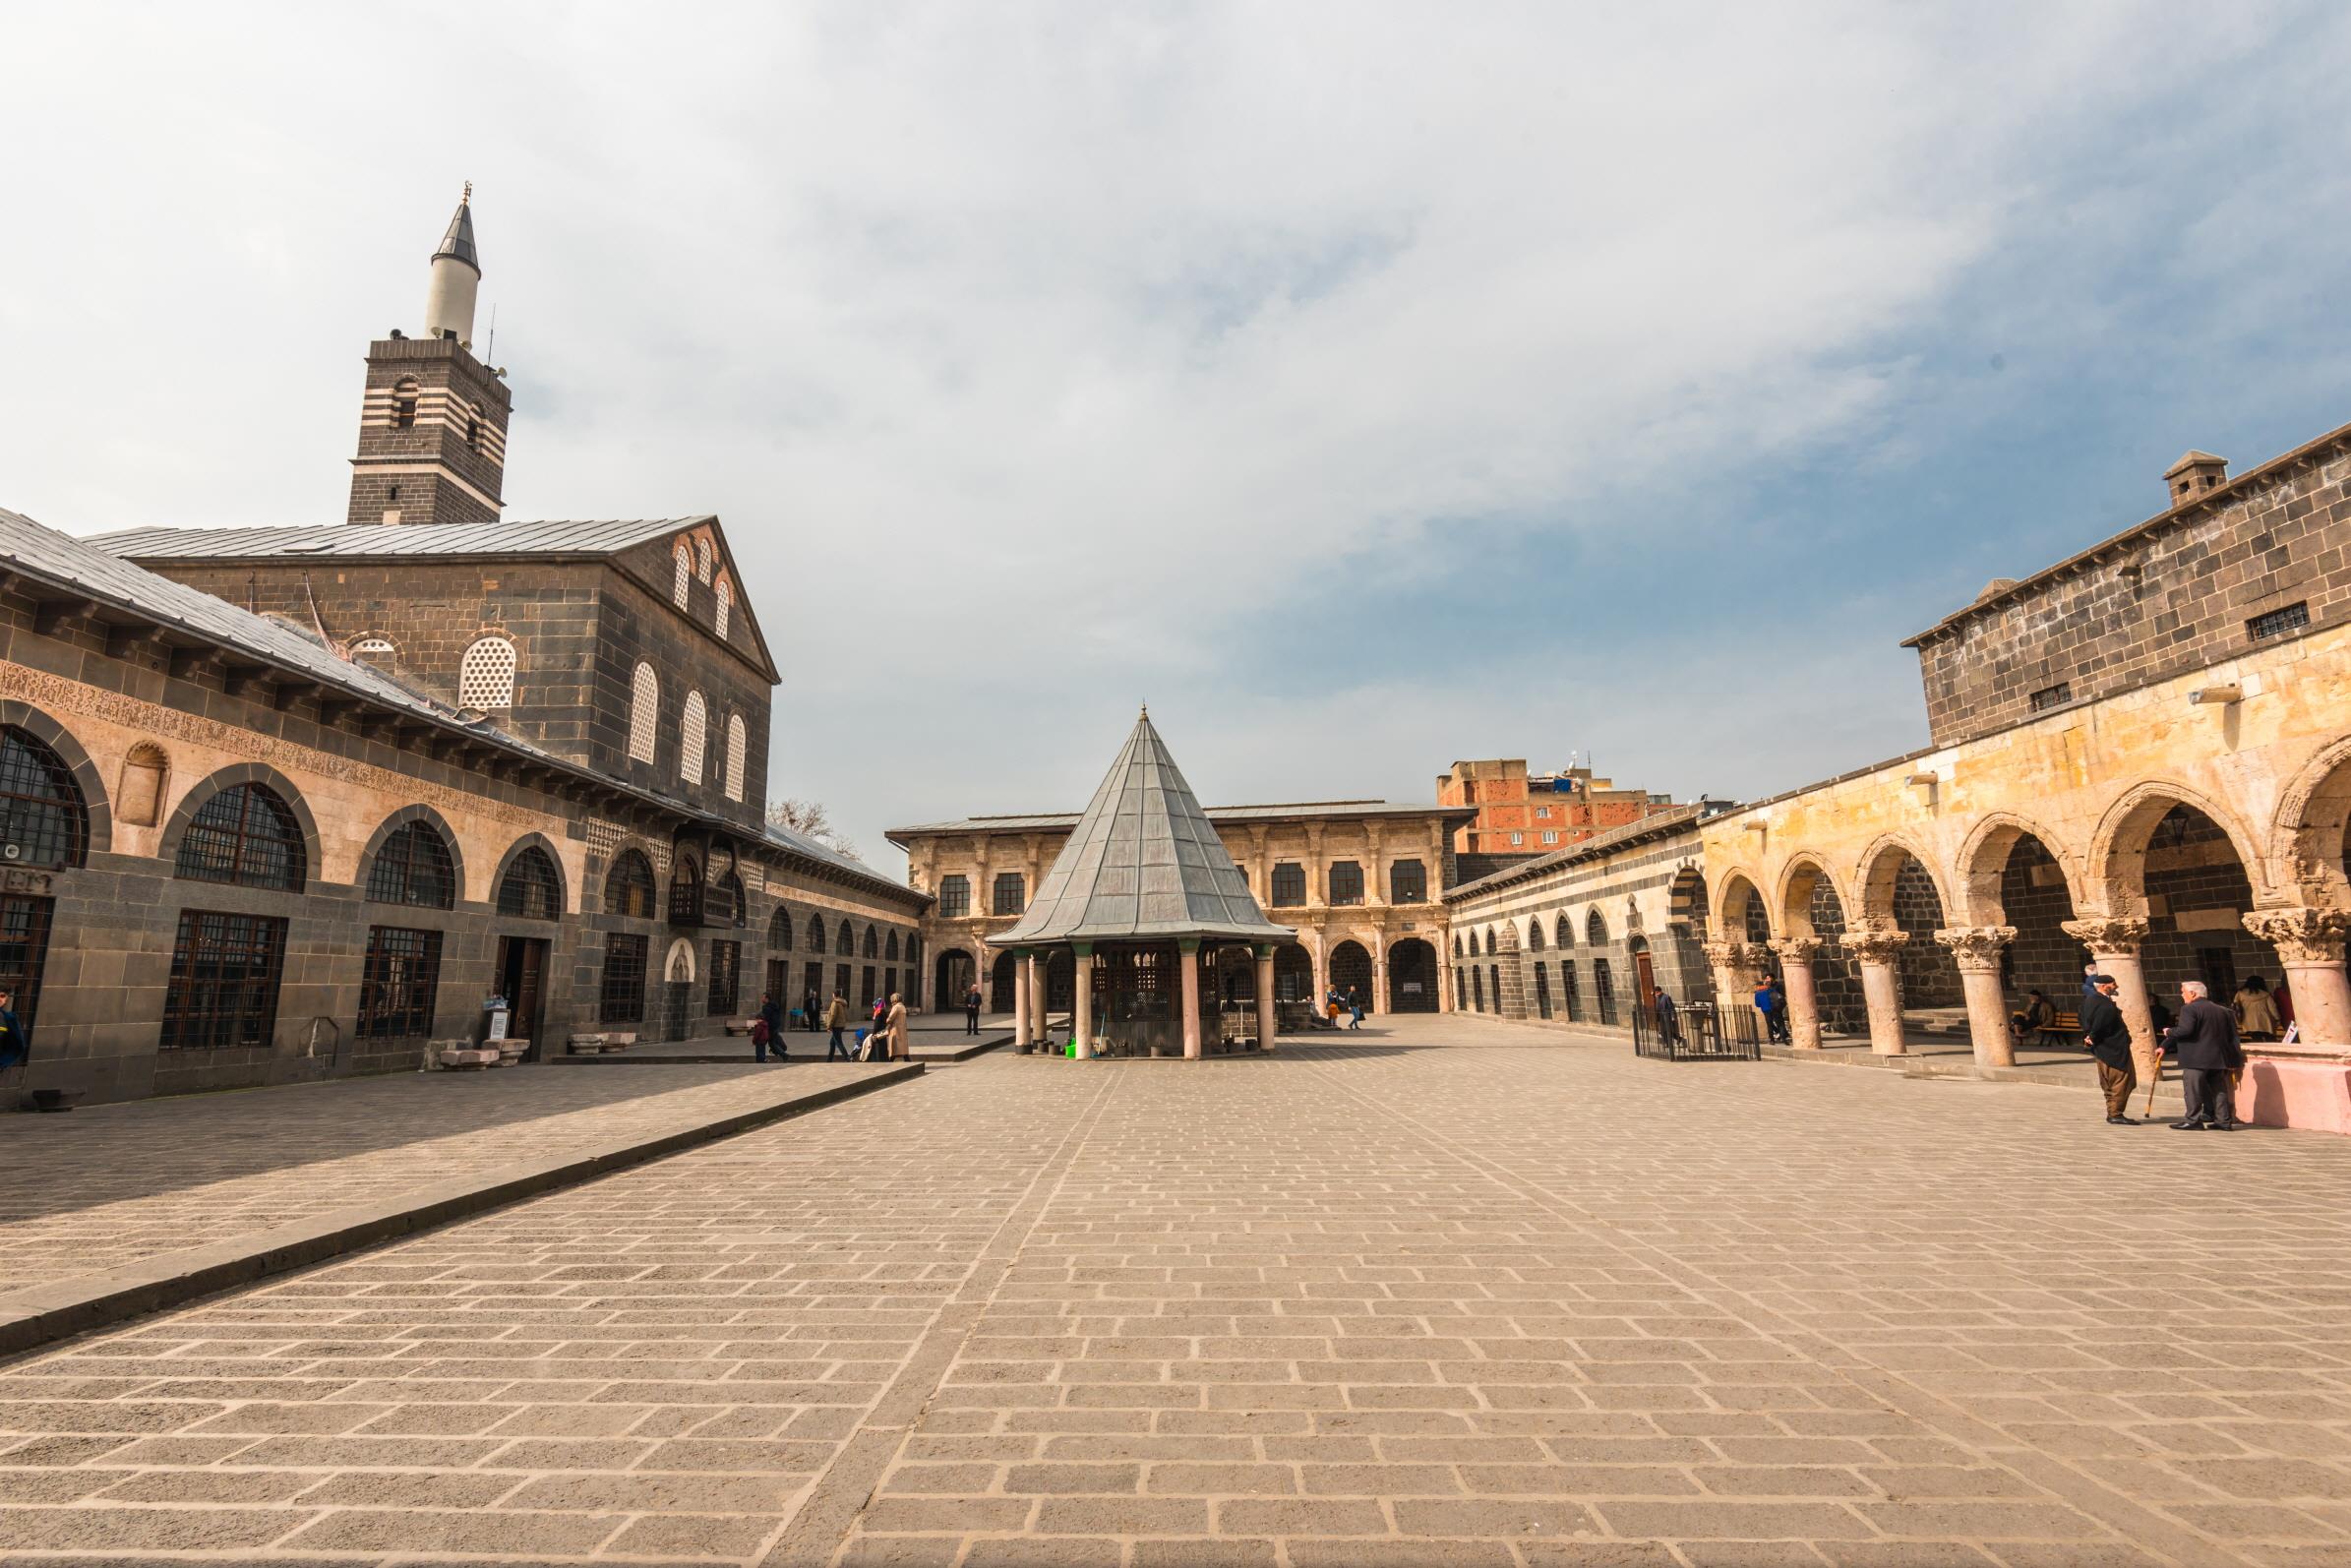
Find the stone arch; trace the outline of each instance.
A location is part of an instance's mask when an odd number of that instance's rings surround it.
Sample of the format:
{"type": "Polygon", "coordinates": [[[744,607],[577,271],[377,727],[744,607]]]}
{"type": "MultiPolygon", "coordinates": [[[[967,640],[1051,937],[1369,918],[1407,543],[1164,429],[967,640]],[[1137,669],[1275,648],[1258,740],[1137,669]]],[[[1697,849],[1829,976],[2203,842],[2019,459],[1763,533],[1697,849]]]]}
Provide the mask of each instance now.
{"type": "Polygon", "coordinates": [[[2268,860],[2262,875],[2270,891],[2281,896],[2290,892],[2312,908],[2351,909],[2351,881],[2344,865],[2345,834],[2351,830],[2351,737],[2321,750],[2287,785],[2273,817],[2268,840],[2268,860]]]}
{"type": "Polygon", "coordinates": [[[562,856],[556,845],[544,834],[534,830],[515,839],[503,854],[489,882],[485,897],[495,899],[514,862],[528,849],[538,848],[555,871],[558,914],[573,909],[568,875],[562,856]]]}
{"type": "Polygon", "coordinates": [[[1670,926],[1681,925],[1703,930],[1709,914],[1708,890],[1702,874],[1696,865],[1682,865],[1668,885],[1666,924],[1670,926]]]}
{"type": "Polygon", "coordinates": [[[2082,881],[2079,866],[2068,847],[2039,824],[2011,813],[1992,813],[1976,823],[1957,857],[1957,901],[1944,897],[1944,913],[1957,924],[1995,927],[2007,924],[2002,896],[2002,880],[2011,851],[2019,839],[2029,836],[2037,840],[2060,866],[2072,904],[2078,911],[2083,907],[2082,881]]]}
{"type": "Polygon", "coordinates": [[[1611,937],[1604,914],[1598,906],[1595,905],[1588,911],[1586,922],[1586,945],[1596,948],[1604,948],[1610,941],[1611,937]]]}
{"type": "Polygon", "coordinates": [[[1719,935],[1735,939],[1746,939],[1752,916],[1760,917],[1768,934],[1770,905],[1761,891],[1764,883],[1756,874],[1743,867],[1734,867],[1723,872],[1710,900],[1719,935]]]}
{"type": "Polygon", "coordinates": [[[23,701],[0,699],[0,724],[17,727],[48,747],[71,774],[82,795],[88,854],[103,853],[111,849],[112,809],[110,796],[95,764],[73,734],[43,711],[23,701]]]}
{"type": "Polygon", "coordinates": [[[357,885],[356,876],[337,878],[327,875],[319,827],[305,797],[281,772],[262,762],[245,762],[221,768],[190,788],[174,811],[158,840],[157,859],[174,864],[191,820],[207,801],[223,790],[250,783],[264,785],[279,798],[293,816],[302,837],[306,864],[302,891],[313,881],[337,881],[357,885]]]}
{"type": "Polygon", "coordinates": [[[1871,843],[1859,859],[1852,877],[1861,921],[1875,925],[1891,925],[1895,919],[1896,885],[1905,857],[1915,862],[1933,885],[1939,903],[1947,910],[1950,906],[1949,893],[1939,870],[1924,851],[1901,835],[1886,834],[1871,843]]]}
{"type": "Polygon", "coordinates": [[[2229,810],[2200,792],[2168,780],[2150,780],[2132,787],[2107,808],[2091,837],[2087,885],[2095,892],[2092,900],[2082,898],[2082,880],[2054,844],[2051,848],[2065,866],[2077,910],[2092,907],[2110,915],[2142,916],[2148,912],[2144,892],[2144,856],[2155,826],[2176,807],[2186,807],[2208,817],[2226,836],[2250,878],[2262,877],[2251,888],[2256,901],[2262,901],[2265,864],[2252,838],[2229,810]]]}
{"type": "Polygon", "coordinates": [[[618,847],[608,865],[598,889],[599,911],[608,915],[620,913],[613,891],[617,886],[633,885],[640,874],[647,902],[644,914],[628,918],[656,918],[660,905],[660,883],[654,871],[654,857],[641,845],[631,841],[618,847]]]}
{"type": "Polygon", "coordinates": [[[1560,949],[1572,949],[1575,944],[1575,927],[1566,910],[1560,910],[1555,918],[1553,930],[1553,944],[1560,949]]]}
{"type": "Polygon", "coordinates": [[[385,818],[367,841],[353,868],[352,885],[364,889],[373,871],[377,857],[392,834],[416,822],[424,822],[438,832],[450,856],[455,891],[455,902],[462,905],[469,897],[465,863],[457,837],[444,816],[429,805],[417,804],[399,809],[385,818]]]}
{"type": "Polygon", "coordinates": [[[976,950],[960,943],[941,946],[934,956],[933,1003],[935,1011],[950,1012],[964,1010],[966,992],[975,984],[985,968],[976,950]]]}
{"type": "Polygon", "coordinates": [[[1482,938],[1482,953],[1489,956],[1495,954],[1497,950],[1495,934],[1492,927],[1488,926],[1483,930],[1482,938]]]}
{"type": "Polygon", "coordinates": [[[1542,916],[1537,915],[1529,919],[1527,934],[1524,943],[1525,950],[1541,952],[1545,946],[1542,916]]]}
{"type": "Polygon", "coordinates": [[[1812,912],[1817,892],[1825,886],[1840,912],[1850,903],[1823,859],[1808,850],[1791,857],[1782,870],[1775,906],[1780,914],[1775,928],[1779,935],[1801,937],[1818,935],[1812,912]]]}
{"type": "Polygon", "coordinates": [[[697,974],[694,942],[682,936],[673,939],[665,953],[662,972],[663,982],[669,984],[693,984],[697,974]]]}

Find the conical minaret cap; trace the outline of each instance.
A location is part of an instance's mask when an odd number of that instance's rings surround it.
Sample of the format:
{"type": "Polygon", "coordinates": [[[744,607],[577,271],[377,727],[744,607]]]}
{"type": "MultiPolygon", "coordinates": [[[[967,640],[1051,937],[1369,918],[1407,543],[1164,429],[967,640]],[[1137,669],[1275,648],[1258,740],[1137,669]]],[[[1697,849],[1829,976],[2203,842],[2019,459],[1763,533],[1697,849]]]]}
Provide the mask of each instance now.
{"type": "Polygon", "coordinates": [[[1269,922],[1145,711],[1017,924],[988,939],[995,946],[1024,946],[1073,941],[1158,940],[1190,936],[1275,942],[1291,940],[1293,930],[1269,922]]]}
{"type": "Polygon", "coordinates": [[[470,213],[470,185],[468,181],[463,195],[432,259],[436,261],[449,258],[461,262],[479,273],[480,266],[470,213]]]}

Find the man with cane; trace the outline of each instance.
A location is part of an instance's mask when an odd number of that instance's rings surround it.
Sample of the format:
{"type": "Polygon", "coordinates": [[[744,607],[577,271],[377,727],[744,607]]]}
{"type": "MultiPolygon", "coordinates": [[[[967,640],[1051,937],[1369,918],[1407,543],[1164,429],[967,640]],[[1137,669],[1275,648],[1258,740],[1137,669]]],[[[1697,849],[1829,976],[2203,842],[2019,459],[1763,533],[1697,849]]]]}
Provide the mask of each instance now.
{"type": "Polygon", "coordinates": [[[2130,1095],[2137,1081],[2130,1031],[2116,999],[2118,984],[2114,977],[2102,973],[2093,976],[2092,1001],[2085,1009],[2080,1020],[2085,1030],[2084,1043],[2098,1062],[2098,1074],[2110,1124],[2136,1125],[2127,1113],[2130,1095]]]}
{"type": "Polygon", "coordinates": [[[2187,1112],[2182,1121],[2172,1124],[2176,1130],[2234,1130],[2235,1112],[2233,1074],[2245,1060],[2233,1012],[2208,998],[2208,988],[2198,980],[2180,983],[2183,1004],[2179,1017],[2158,1049],[2158,1069],[2161,1051],[2167,1047],[2177,1055],[2187,1112]]]}

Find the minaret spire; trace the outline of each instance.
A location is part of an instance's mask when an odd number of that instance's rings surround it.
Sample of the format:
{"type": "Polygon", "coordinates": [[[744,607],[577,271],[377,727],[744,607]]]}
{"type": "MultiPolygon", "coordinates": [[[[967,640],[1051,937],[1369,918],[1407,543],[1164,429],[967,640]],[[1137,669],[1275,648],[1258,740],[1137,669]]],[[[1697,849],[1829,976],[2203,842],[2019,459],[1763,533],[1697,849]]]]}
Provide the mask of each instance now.
{"type": "Polygon", "coordinates": [[[438,249],[432,258],[424,326],[427,337],[439,338],[452,333],[460,344],[469,347],[478,286],[481,272],[470,213],[471,185],[469,180],[438,249]]]}

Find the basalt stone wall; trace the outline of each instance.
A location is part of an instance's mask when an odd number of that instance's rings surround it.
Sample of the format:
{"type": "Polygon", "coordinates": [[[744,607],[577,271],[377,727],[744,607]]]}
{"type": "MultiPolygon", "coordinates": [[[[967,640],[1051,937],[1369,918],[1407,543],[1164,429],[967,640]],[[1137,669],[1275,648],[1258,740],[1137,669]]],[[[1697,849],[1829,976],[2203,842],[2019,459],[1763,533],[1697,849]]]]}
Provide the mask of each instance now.
{"type": "Polygon", "coordinates": [[[2006,922],[2019,933],[2003,953],[2004,983],[2011,999],[2019,1002],[2029,989],[2041,989],[2059,1010],[2079,1010],[2083,970],[2088,958],[2086,947],[2061,928],[2076,916],[2059,864],[2038,840],[2026,836],[2015,844],[2003,871],[2001,896],[2006,922]]]}
{"type": "Polygon", "coordinates": [[[1949,927],[1933,879],[1915,859],[1906,859],[1897,874],[1893,902],[1896,927],[1908,935],[1909,940],[1899,949],[1897,964],[1904,1008],[1951,1008],[1964,1005],[1958,970],[1948,951],[1935,941],[1933,932],[1949,927]]]}

